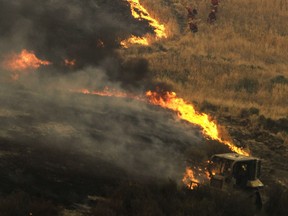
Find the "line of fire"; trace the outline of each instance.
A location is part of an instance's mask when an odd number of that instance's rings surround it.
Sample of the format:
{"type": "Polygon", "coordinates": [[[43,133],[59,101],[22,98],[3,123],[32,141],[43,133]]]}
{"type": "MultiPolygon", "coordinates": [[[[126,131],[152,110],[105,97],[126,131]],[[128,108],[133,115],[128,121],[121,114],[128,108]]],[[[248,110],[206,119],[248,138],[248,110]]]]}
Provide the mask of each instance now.
{"type": "MultiPolygon", "coordinates": [[[[126,1],[130,4],[131,12],[132,16],[136,19],[140,20],[144,20],[148,22],[150,26],[154,29],[154,32],[156,36],[156,40],[160,39],[167,38],[166,30],[164,25],[159,23],[156,19],[152,17],[146,8],[141,5],[139,0],[128,0],[126,1]]],[[[145,46],[149,45],[151,40],[151,35],[147,34],[146,36],[141,37],[133,35],[129,38],[125,40],[121,41],[121,45],[126,48],[127,48],[131,45],[136,44],[140,45],[145,46]]]]}
{"type": "MultiPolygon", "coordinates": [[[[111,97],[128,98],[161,107],[168,110],[175,112],[179,119],[202,128],[203,135],[208,139],[211,139],[228,146],[233,153],[220,154],[212,156],[211,160],[208,160],[205,167],[195,166],[187,166],[182,181],[186,184],[188,188],[193,189],[197,187],[201,184],[210,181],[210,185],[216,188],[226,189],[234,187],[243,188],[250,188],[256,194],[257,202],[261,203],[261,198],[258,191],[263,185],[259,179],[261,162],[258,158],[252,157],[248,151],[238,147],[228,140],[223,139],[219,133],[219,127],[215,121],[211,120],[211,117],[204,113],[197,112],[194,106],[180,97],[174,92],[160,92],[148,90],[142,95],[135,95],[125,92],[107,88],[101,91],[95,90],[91,91],[87,89],[76,90],[72,89],[71,92],[80,93],[87,95],[95,95],[105,97],[111,97]]],[[[27,73],[52,64],[52,62],[38,58],[34,52],[24,49],[18,54],[12,54],[7,56],[1,66],[12,73],[12,79],[17,80],[22,72],[27,73]]],[[[135,19],[146,20],[154,30],[156,40],[157,39],[167,38],[165,26],[152,17],[146,8],[141,5],[139,0],[126,0],[130,4],[131,14],[135,19]]],[[[121,45],[126,48],[133,44],[139,44],[145,46],[150,44],[149,39],[152,35],[146,35],[142,37],[132,35],[128,39],[121,41],[121,45]]],[[[71,68],[77,64],[77,59],[64,59],[63,64],[71,68]]],[[[104,46],[103,42],[98,46],[104,46]]]]}
{"type": "Polygon", "coordinates": [[[137,96],[123,92],[107,88],[102,91],[91,91],[87,89],[78,90],[77,92],[89,95],[128,98],[145,102],[170,110],[174,111],[180,119],[202,128],[203,135],[209,139],[215,140],[229,147],[231,151],[236,153],[228,153],[215,155],[206,163],[204,167],[200,166],[187,166],[182,181],[188,188],[193,189],[197,187],[201,184],[205,184],[210,181],[210,185],[214,187],[228,190],[233,187],[244,188],[254,195],[258,206],[262,203],[259,189],[264,186],[259,179],[260,173],[261,161],[257,158],[250,156],[249,152],[234,145],[233,143],[221,138],[217,124],[206,114],[197,112],[192,104],[177,96],[176,92],[165,92],[160,93],[156,91],[147,91],[145,96],[137,96]]]}

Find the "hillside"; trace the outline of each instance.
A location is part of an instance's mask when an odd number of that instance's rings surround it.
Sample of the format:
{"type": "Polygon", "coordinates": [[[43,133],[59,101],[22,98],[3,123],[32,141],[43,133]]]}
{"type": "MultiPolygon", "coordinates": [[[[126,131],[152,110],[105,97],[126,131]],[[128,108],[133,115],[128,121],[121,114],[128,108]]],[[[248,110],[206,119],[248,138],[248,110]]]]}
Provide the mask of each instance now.
{"type": "Polygon", "coordinates": [[[264,158],[268,158],[276,166],[268,165],[276,169],[283,160],[287,162],[288,130],[288,59],[287,55],[288,45],[288,30],[284,27],[288,16],[288,2],[277,0],[272,2],[267,0],[243,1],[230,0],[220,2],[216,23],[211,25],[206,22],[210,9],[209,1],[152,1],[144,0],[142,1],[161,22],[166,24],[169,38],[157,42],[149,47],[135,46],[119,52],[128,58],[137,56],[147,59],[155,82],[164,83],[179,95],[197,106],[199,110],[209,113],[223,125],[240,145],[249,146],[254,155],[264,158]],[[198,8],[199,31],[193,34],[188,27],[186,6],[198,8]]]}
{"type": "MultiPolygon", "coordinates": [[[[128,0],[42,1],[27,0],[11,2],[0,0],[0,206],[0,216],[47,216],[114,216],[237,215],[241,216],[268,215],[287,216],[288,188],[288,27],[288,2],[284,0],[220,0],[216,21],[213,25],[206,22],[210,9],[210,0],[128,0]],[[235,183],[232,190],[226,192],[211,188],[208,183],[212,175],[207,170],[212,155],[234,152],[261,158],[262,164],[260,180],[265,184],[260,190],[263,200],[262,210],[254,201],[257,190],[240,190],[235,183]],[[186,6],[198,9],[197,22],[199,30],[196,34],[189,31],[186,6]],[[196,182],[193,189],[187,187],[187,182],[196,182]]],[[[224,183],[231,183],[227,177],[224,183]]]]}
{"type": "Polygon", "coordinates": [[[206,101],[220,107],[228,107],[233,112],[238,112],[242,109],[253,107],[259,109],[261,114],[274,119],[287,118],[287,93],[288,76],[287,62],[288,30],[284,27],[288,16],[288,6],[286,1],[278,0],[272,2],[267,0],[243,1],[230,0],[220,2],[216,25],[209,25],[206,21],[209,11],[209,1],[180,1],[142,0],[143,4],[152,9],[151,13],[160,19],[167,27],[169,39],[157,42],[154,46],[145,48],[141,47],[130,48],[124,51],[124,56],[141,56],[149,60],[150,67],[157,81],[165,82],[173,86],[173,90],[188,100],[200,102],[206,101]],[[198,18],[201,19],[198,34],[193,34],[189,31],[186,16],[187,16],[186,5],[195,5],[198,9],[198,18]]]}

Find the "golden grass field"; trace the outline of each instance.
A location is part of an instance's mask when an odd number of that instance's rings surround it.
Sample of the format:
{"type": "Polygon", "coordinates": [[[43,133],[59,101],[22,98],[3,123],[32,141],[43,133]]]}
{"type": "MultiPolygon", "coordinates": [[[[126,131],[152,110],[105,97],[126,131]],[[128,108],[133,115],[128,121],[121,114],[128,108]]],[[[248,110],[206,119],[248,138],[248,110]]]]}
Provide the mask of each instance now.
{"type": "Polygon", "coordinates": [[[273,119],[284,118],[288,117],[288,12],[288,0],[221,0],[219,7],[216,24],[211,26],[206,21],[209,11],[210,0],[191,1],[183,0],[142,0],[139,2],[144,5],[153,16],[166,26],[168,39],[155,42],[151,47],[135,46],[120,52],[126,57],[145,57],[148,61],[155,81],[170,83],[176,93],[188,101],[194,101],[201,103],[205,101],[220,107],[228,107],[231,112],[238,112],[242,109],[254,107],[260,110],[260,114],[273,119]],[[194,34],[189,31],[186,18],[187,14],[185,7],[187,5],[198,7],[199,32],[194,34]]]}

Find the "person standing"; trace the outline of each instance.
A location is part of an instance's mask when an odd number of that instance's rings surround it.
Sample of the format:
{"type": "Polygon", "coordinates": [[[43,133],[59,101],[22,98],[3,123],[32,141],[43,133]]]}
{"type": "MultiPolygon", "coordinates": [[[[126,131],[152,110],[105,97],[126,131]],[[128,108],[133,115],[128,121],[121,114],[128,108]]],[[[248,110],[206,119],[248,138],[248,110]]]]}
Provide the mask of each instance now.
{"type": "Polygon", "coordinates": [[[186,7],[188,13],[187,15],[189,28],[191,32],[195,33],[198,32],[198,28],[196,16],[197,16],[198,12],[196,8],[191,9],[190,7],[186,7]]]}
{"type": "Polygon", "coordinates": [[[208,16],[207,22],[210,24],[214,24],[216,22],[217,18],[216,17],[216,13],[215,9],[212,9],[208,16]]]}

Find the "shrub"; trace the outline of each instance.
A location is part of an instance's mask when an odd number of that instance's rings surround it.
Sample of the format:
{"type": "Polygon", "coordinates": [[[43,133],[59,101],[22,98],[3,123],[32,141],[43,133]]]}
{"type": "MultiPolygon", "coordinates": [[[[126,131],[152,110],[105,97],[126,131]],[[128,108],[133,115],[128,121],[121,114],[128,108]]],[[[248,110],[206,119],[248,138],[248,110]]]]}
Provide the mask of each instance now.
{"type": "Polygon", "coordinates": [[[278,76],[277,76],[271,79],[270,82],[273,84],[288,84],[288,79],[283,76],[284,75],[280,75],[278,76]]]}
{"type": "Polygon", "coordinates": [[[249,93],[257,93],[259,88],[259,82],[257,80],[250,78],[244,78],[240,80],[239,80],[235,87],[235,90],[238,91],[244,90],[249,93]]]}

